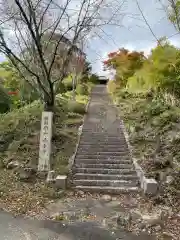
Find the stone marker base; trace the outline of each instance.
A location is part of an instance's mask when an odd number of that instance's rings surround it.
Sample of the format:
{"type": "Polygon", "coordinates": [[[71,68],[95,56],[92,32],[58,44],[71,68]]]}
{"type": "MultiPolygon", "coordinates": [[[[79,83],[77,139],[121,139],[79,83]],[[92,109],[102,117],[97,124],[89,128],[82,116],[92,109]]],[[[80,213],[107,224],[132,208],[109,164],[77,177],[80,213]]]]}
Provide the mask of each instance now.
{"type": "Polygon", "coordinates": [[[146,177],[142,169],[136,161],[137,160],[133,159],[135,168],[140,181],[140,185],[144,193],[148,195],[156,195],[158,192],[158,186],[159,186],[156,180],[152,178],[151,179],[147,178],[146,177]]]}
{"type": "Polygon", "coordinates": [[[48,172],[46,172],[46,184],[50,185],[57,189],[61,189],[66,190],[67,188],[67,181],[68,179],[66,175],[58,175],[56,178],[55,173],[55,172],[56,171],[52,170],[48,172]]]}
{"type": "Polygon", "coordinates": [[[143,189],[145,194],[152,195],[156,195],[158,191],[158,184],[155,179],[151,178],[152,179],[144,178],[143,181],[144,179],[143,184],[143,189]]]}
{"type": "Polygon", "coordinates": [[[61,189],[65,189],[63,190],[67,189],[67,176],[65,175],[59,175],[56,177],[55,184],[56,188],[61,189]]]}

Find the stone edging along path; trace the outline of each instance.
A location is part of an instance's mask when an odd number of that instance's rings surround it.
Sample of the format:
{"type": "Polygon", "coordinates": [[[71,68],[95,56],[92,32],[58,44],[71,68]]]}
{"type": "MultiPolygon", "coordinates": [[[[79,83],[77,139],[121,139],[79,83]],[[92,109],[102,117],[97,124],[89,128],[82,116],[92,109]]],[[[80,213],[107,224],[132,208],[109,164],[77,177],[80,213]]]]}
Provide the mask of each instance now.
{"type": "Polygon", "coordinates": [[[129,136],[127,132],[125,127],[124,122],[125,121],[121,120],[122,128],[124,134],[128,147],[131,157],[133,161],[134,166],[140,181],[140,185],[144,192],[144,193],[151,192],[152,195],[156,195],[158,192],[158,188],[159,188],[158,184],[156,180],[152,178],[147,178],[144,173],[143,169],[141,167],[138,163],[136,159],[136,158],[133,157],[132,150],[132,146],[130,144],[129,140],[129,136]]]}
{"type": "MultiPolygon", "coordinates": [[[[156,195],[158,192],[159,186],[157,182],[154,178],[148,178],[146,177],[144,172],[140,165],[138,164],[137,159],[133,157],[133,148],[130,143],[129,139],[129,135],[126,129],[123,119],[120,118],[121,126],[122,129],[125,137],[126,143],[127,143],[131,158],[132,158],[135,169],[139,178],[140,183],[140,187],[143,189],[144,193],[150,194],[152,195],[156,195]]],[[[113,99],[109,93],[110,96],[117,110],[118,110],[117,105],[117,104],[113,99]]],[[[108,91],[108,86],[107,88],[107,93],[108,91]]],[[[119,116],[119,113],[118,114],[119,116]]]]}

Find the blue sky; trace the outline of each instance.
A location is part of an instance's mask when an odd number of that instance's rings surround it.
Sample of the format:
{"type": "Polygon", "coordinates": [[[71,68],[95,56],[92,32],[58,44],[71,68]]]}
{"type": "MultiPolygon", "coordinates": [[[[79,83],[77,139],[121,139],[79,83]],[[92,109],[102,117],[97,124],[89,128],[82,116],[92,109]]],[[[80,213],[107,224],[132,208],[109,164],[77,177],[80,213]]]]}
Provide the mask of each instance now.
{"type": "Polygon", "coordinates": [[[4,56],[0,54],[0,62],[1,62],[5,60],[5,57],[4,56]]]}
{"type": "MultiPolygon", "coordinates": [[[[147,54],[149,53],[151,48],[155,46],[156,40],[143,20],[141,15],[135,17],[141,18],[139,20],[132,18],[127,15],[122,22],[123,27],[107,26],[103,28],[105,33],[100,32],[103,39],[98,38],[92,40],[90,45],[87,51],[88,57],[92,63],[94,71],[100,74],[105,74],[102,70],[102,59],[106,58],[108,52],[116,50],[121,47],[127,48],[131,50],[143,50],[147,54]],[[103,58],[100,60],[95,60],[99,58],[103,58]]],[[[166,13],[163,9],[158,0],[138,0],[140,6],[148,22],[158,39],[163,36],[171,36],[177,32],[173,25],[168,21],[166,13]]],[[[133,15],[140,14],[139,10],[134,0],[127,0],[127,1],[123,9],[124,12],[132,13],[133,15]]],[[[180,47],[180,35],[175,35],[174,37],[170,37],[169,40],[175,45],[180,47]]]]}

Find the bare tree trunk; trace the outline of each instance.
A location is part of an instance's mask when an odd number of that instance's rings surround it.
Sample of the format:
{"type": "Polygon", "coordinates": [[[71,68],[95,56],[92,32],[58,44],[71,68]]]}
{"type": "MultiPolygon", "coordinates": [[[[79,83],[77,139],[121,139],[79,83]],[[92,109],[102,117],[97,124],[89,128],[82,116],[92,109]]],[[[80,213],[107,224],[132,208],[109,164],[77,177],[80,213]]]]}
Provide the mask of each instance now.
{"type": "Polygon", "coordinates": [[[44,111],[53,112],[54,112],[55,108],[54,110],[55,106],[55,97],[53,87],[54,89],[53,83],[51,83],[50,86],[50,96],[46,94],[44,96],[44,101],[45,99],[44,104],[44,111]]]}
{"type": "Polygon", "coordinates": [[[55,105],[53,100],[46,99],[44,105],[44,111],[53,112],[54,112],[54,107],[55,105]]]}

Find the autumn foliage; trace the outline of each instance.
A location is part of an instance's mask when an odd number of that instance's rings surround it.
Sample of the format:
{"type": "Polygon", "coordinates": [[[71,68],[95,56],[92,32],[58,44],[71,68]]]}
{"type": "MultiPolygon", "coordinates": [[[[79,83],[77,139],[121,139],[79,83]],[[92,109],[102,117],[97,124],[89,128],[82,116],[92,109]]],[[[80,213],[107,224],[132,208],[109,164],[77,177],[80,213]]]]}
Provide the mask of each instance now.
{"type": "Polygon", "coordinates": [[[142,67],[144,60],[145,62],[145,57],[143,52],[132,51],[132,52],[127,49],[123,48],[122,48],[118,50],[120,51],[114,52],[112,52],[108,54],[108,59],[103,62],[104,66],[108,69],[112,69],[116,70],[116,81],[117,81],[122,84],[120,85],[123,87],[125,86],[129,77],[133,76],[133,75],[135,72],[136,71],[142,67]]]}
{"type": "Polygon", "coordinates": [[[18,93],[18,91],[10,91],[9,90],[8,95],[17,95],[18,93]]]}
{"type": "Polygon", "coordinates": [[[154,47],[148,57],[145,57],[143,52],[133,51],[123,48],[116,52],[109,53],[107,60],[103,62],[106,69],[112,69],[116,71],[115,79],[116,85],[121,88],[125,87],[130,91],[142,92],[152,90],[158,94],[162,94],[167,93],[174,95],[180,99],[180,49],[179,49],[168,42],[166,38],[162,38],[158,40],[156,47],[154,47]]]}

